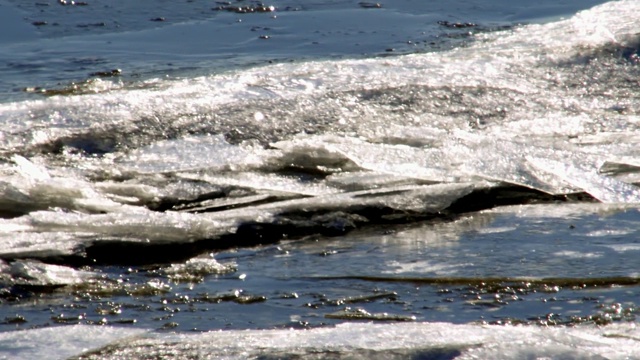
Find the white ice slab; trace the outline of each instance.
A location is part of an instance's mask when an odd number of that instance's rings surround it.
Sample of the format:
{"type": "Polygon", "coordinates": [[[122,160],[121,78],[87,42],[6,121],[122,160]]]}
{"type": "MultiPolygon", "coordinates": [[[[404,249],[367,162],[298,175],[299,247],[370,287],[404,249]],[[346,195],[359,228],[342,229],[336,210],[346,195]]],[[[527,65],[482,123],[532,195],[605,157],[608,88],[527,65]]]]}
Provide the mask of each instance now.
{"type": "Polygon", "coordinates": [[[459,360],[474,359],[514,359],[518,358],[555,359],[632,359],[640,357],[640,331],[634,322],[599,327],[593,326],[562,327],[457,325],[448,323],[419,323],[385,324],[345,323],[332,328],[321,328],[310,330],[281,330],[217,331],[200,334],[174,334],[147,332],[123,328],[79,326],[0,333],[0,357],[27,359],[61,359],[90,350],[86,355],[88,359],[112,359],[150,357],[173,359],[196,357],[206,359],[253,359],[266,356],[281,357],[292,356],[296,357],[365,359],[406,358],[419,355],[438,354],[459,360]],[[97,348],[111,342],[115,346],[101,352],[97,348]]]}

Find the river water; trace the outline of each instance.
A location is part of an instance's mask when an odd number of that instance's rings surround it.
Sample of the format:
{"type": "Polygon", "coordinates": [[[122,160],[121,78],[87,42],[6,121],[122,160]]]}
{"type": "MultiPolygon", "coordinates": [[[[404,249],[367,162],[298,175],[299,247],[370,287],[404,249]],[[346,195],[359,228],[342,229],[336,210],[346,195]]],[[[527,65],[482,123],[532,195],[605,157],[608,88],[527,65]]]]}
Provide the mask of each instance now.
{"type": "Polygon", "coordinates": [[[388,3],[345,1],[210,2],[42,1],[29,3],[0,0],[0,325],[0,358],[416,358],[460,359],[536,357],[591,358],[640,358],[640,330],[636,329],[640,286],[640,152],[640,4],[636,1],[462,1],[443,4],[405,0],[388,3]]]}

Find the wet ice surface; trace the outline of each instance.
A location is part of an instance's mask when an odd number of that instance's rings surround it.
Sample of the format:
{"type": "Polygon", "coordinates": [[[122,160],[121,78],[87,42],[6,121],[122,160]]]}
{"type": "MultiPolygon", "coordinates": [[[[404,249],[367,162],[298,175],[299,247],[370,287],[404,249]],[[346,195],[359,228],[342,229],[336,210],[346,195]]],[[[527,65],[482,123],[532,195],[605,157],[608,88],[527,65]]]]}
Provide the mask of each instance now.
{"type": "Polygon", "coordinates": [[[344,324],[332,329],[318,329],[306,332],[277,331],[213,333],[197,336],[159,336],[138,340],[82,355],[80,359],[109,358],[141,354],[174,358],[185,354],[206,358],[215,358],[221,355],[230,358],[261,358],[366,359],[403,359],[407,358],[470,359],[486,358],[501,359],[536,357],[595,359],[605,358],[622,359],[637,356],[638,330],[633,326],[621,326],[599,329],[553,329],[502,327],[454,326],[450,324],[435,323],[429,324],[394,325],[390,326],[344,324]],[[284,337],[288,339],[284,342],[279,341],[284,337]]]}
{"type": "Polygon", "coordinates": [[[45,329],[0,334],[0,355],[8,356],[21,355],[32,358],[51,357],[52,352],[63,356],[73,354],[73,359],[159,358],[167,359],[190,358],[214,359],[222,357],[230,359],[296,359],[300,358],[323,359],[404,359],[408,358],[465,359],[491,358],[496,359],[506,359],[534,357],[572,359],[626,359],[638,357],[638,329],[629,323],[597,328],[593,327],[553,328],[501,326],[455,325],[447,323],[424,323],[418,324],[373,325],[369,324],[342,324],[336,327],[301,331],[280,330],[262,331],[230,331],[199,334],[164,334],[117,330],[113,328],[98,328],[88,329],[84,326],[72,326],[55,333],[45,329]],[[88,350],[81,345],[97,345],[96,337],[113,343],[98,349],[88,350]],[[40,347],[34,347],[32,340],[39,343],[40,347]]]}
{"type": "MultiPolygon", "coordinates": [[[[384,329],[414,332],[444,332],[438,343],[408,344],[392,336],[382,347],[360,346],[354,356],[438,355],[447,358],[493,357],[495,347],[510,355],[589,356],[592,345],[615,357],[633,356],[640,271],[638,160],[639,72],[638,3],[631,1],[609,3],[549,24],[512,27],[520,8],[471,29],[409,16],[419,28],[423,20],[431,24],[422,42],[442,35],[444,44],[403,56],[372,56],[381,51],[365,45],[364,59],[332,43],[341,59],[262,65],[237,57],[232,69],[211,71],[212,62],[194,64],[172,46],[192,46],[166,36],[168,54],[142,58],[98,46],[95,59],[46,64],[0,68],[4,73],[37,82],[43,89],[14,90],[0,106],[0,326],[4,343],[48,333],[46,327],[65,326],[64,336],[82,338],[83,325],[101,329],[91,349],[143,328],[145,337],[87,355],[95,357],[139,355],[151,346],[175,358],[208,351],[213,334],[183,334],[222,329],[233,344],[212,342],[241,358],[242,329],[314,329],[293,335],[327,334],[316,348],[284,341],[285,355],[325,354],[343,331],[363,340],[368,329],[381,337],[387,331],[368,322],[409,322],[384,329]],[[105,78],[69,83],[98,64],[109,69],[120,56],[131,58],[131,66],[147,73],[143,76],[105,78]],[[195,65],[166,78],[153,61],[195,65]],[[530,336],[522,348],[501,343],[504,336],[530,336]],[[57,68],[64,81],[52,87],[47,68],[57,68]],[[480,344],[457,341],[467,333],[477,337],[480,344]],[[525,325],[497,329],[484,324],[525,325]],[[614,335],[596,326],[613,325],[614,335]],[[506,20],[510,27],[494,32],[506,20]],[[538,346],[554,339],[549,348],[538,346]]],[[[203,17],[168,26],[150,26],[131,20],[130,34],[108,26],[79,27],[72,22],[40,30],[39,34],[61,47],[45,45],[46,51],[87,53],[96,40],[128,39],[142,44],[141,54],[158,46],[143,40],[148,36],[233,26],[203,17]],[[89,34],[67,37],[67,32],[77,28],[89,34]]],[[[340,14],[391,18],[406,16],[400,2],[397,8],[360,6],[340,14]]],[[[289,30],[283,24],[262,40],[252,31],[250,43],[229,39],[236,46],[220,56],[273,40],[289,30]]],[[[328,8],[277,13],[285,25],[344,5],[327,2],[328,8]]],[[[10,57],[27,54],[44,43],[9,39],[10,57]]],[[[269,338],[283,339],[285,332],[260,332],[248,351],[254,356],[269,338]]],[[[276,20],[263,12],[233,25],[276,20]]],[[[18,349],[2,345],[9,355],[38,353],[32,346],[18,349]]],[[[296,57],[284,47],[275,47],[277,56],[296,57]]],[[[235,13],[223,11],[215,19],[235,19],[235,13]]],[[[88,11],[81,4],[64,11],[88,11]]],[[[58,357],[84,351],[76,347],[58,357]]],[[[375,47],[390,39],[380,36],[375,47]]]]}

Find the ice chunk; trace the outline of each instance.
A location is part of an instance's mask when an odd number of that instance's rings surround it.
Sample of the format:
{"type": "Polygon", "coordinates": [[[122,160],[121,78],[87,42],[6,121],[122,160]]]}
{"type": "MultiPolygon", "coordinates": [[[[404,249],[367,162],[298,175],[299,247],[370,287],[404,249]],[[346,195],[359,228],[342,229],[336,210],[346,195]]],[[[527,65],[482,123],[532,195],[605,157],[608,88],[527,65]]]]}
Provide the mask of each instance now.
{"type": "Polygon", "coordinates": [[[17,170],[26,178],[37,180],[47,180],[51,178],[51,177],[45,168],[36,165],[31,162],[25,158],[18,155],[13,155],[12,160],[17,164],[17,170]]]}
{"type": "Polygon", "coordinates": [[[134,239],[141,242],[158,242],[163,243],[178,242],[187,243],[197,239],[210,238],[229,231],[235,229],[233,220],[224,222],[206,217],[186,213],[170,212],[159,212],[145,211],[141,209],[130,213],[125,212],[120,213],[93,215],[51,212],[44,211],[32,213],[27,217],[34,231],[60,231],[81,234],[94,234],[112,237],[122,237],[130,240],[134,239]]]}
{"type": "Polygon", "coordinates": [[[622,182],[615,179],[599,175],[596,167],[587,168],[583,165],[567,163],[563,163],[555,160],[532,157],[528,157],[527,160],[540,169],[551,173],[574,186],[580,188],[602,202],[609,203],[640,203],[640,188],[622,182]]]}
{"type": "Polygon", "coordinates": [[[159,202],[163,194],[158,188],[144,184],[130,183],[121,183],[110,181],[106,182],[100,182],[95,184],[96,189],[103,193],[109,198],[120,203],[135,205],[148,204],[153,204],[159,202]]]}
{"type": "Polygon", "coordinates": [[[228,273],[235,271],[236,268],[235,264],[222,264],[217,261],[212,257],[198,257],[190,259],[184,263],[172,264],[168,267],[164,268],[163,271],[172,281],[184,281],[199,282],[207,275],[228,273]]]}
{"type": "Polygon", "coordinates": [[[121,205],[107,198],[95,190],[92,184],[85,180],[72,177],[51,176],[47,170],[20,156],[15,155],[12,159],[16,165],[3,179],[0,183],[0,208],[8,212],[25,213],[31,211],[58,208],[90,213],[98,213],[116,211],[120,210],[121,205]]]}
{"type": "Polygon", "coordinates": [[[72,285],[85,283],[93,279],[97,278],[98,274],[91,272],[78,270],[65,266],[55,265],[43,263],[35,260],[24,260],[22,261],[16,261],[10,264],[8,271],[13,278],[11,283],[25,285],[48,286],[72,285]]]}
{"type": "Polygon", "coordinates": [[[298,165],[305,164],[353,171],[364,169],[378,173],[409,177],[436,182],[442,182],[448,180],[455,179],[458,174],[455,167],[444,165],[441,156],[442,152],[438,150],[431,150],[403,145],[374,144],[356,138],[331,136],[316,136],[318,137],[300,138],[289,141],[282,141],[271,145],[283,151],[283,162],[292,162],[298,165]]]}
{"type": "Polygon", "coordinates": [[[270,145],[281,150],[282,154],[279,160],[282,164],[293,164],[303,169],[310,169],[312,170],[325,169],[340,171],[356,170],[360,168],[345,154],[334,144],[347,142],[354,143],[347,138],[342,138],[335,136],[319,136],[306,138],[301,137],[291,140],[274,143],[270,145]]]}
{"type": "MultiPolygon", "coordinates": [[[[101,242],[133,243],[155,245],[173,243],[190,243],[197,240],[208,239],[235,231],[239,218],[220,218],[168,211],[164,212],[155,212],[143,209],[134,208],[132,212],[101,214],[66,213],[54,211],[39,211],[14,219],[0,219],[0,258],[8,259],[29,257],[44,258],[52,256],[67,255],[84,256],[85,249],[101,242]]],[[[258,216],[253,212],[251,216],[258,216]]]]}
{"type": "Polygon", "coordinates": [[[81,246],[87,239],[80,233],[72,234],[61,232],[29,232],[32,228],[28,224],[21,225],[15,222],[9,224],[7,220],[0,220],[0,227],[2,227],[2,231],[0,231],[0,258],[23,258],[27,257],[36,258],[52,257],[56,256],[65,255],[78,254],[82,252],[81,246]]]}

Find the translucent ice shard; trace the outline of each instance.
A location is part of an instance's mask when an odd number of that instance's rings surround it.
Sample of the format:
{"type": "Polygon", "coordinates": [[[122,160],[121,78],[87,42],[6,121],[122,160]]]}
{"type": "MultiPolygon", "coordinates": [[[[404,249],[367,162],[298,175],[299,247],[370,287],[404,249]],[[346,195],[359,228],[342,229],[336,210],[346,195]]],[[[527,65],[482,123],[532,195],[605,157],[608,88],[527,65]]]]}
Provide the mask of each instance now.
{"type": "Polygon", "coordinates": [[[99,213],[117,211],[121,209],[121,204],[115,202],[96,191],[90,182],[73,176],[53,176],[43,167],[37,165],[23,157],[15,155],[12,159],[16,166],[5,170],[6,175],[0,181],[0,208],[10,213],[23,214],[32,211],[59,208],[88,213],[99,213]]]}
{"type": "Polygon", "coordinates": [[[11,283],[14,284],[43,286],[54,286],[82,284],[98,277],[96,273],[74,269],[70,267],[48,264],[33,260],[25,260],[21,261],[16,261],[10,264],[8,271],[12,278],[11,283]]]}
{"type": "Polygon", "coordinates": [[[566,163],[548,159],[542,159],[529,156],[528,161],[539,168],[555,175],[570,184],[583,190],[602,202],[609,203],[640,203],[640,189],[635,186],[627,184],[612,178],[599,175],[596,167],[587,168],[583,165],[566,163]]]}

